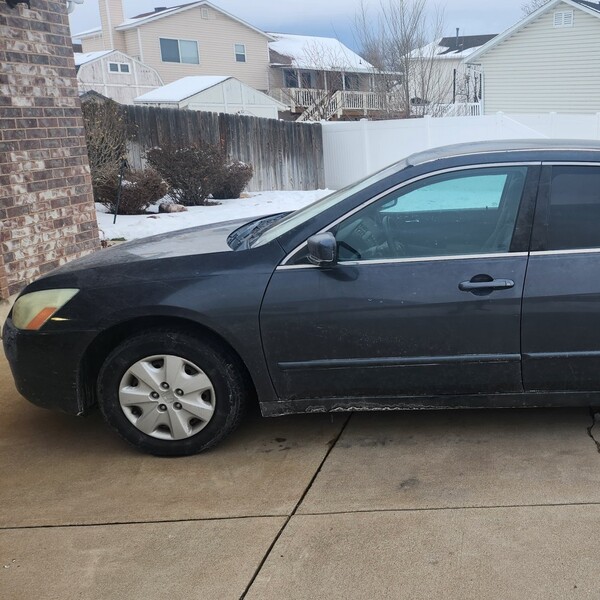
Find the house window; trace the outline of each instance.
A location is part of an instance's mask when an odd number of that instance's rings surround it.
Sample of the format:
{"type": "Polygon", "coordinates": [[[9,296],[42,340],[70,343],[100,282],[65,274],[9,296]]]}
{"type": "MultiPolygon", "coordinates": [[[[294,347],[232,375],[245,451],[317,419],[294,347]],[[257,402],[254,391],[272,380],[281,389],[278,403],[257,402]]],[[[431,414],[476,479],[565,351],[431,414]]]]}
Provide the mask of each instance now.
{"type": "Polygon", "coordinates": [[[168,62],[192,64],[199,64],[199,55],[197,42],[192,40],[183,40],[160,38],[161,57],[163,62],[168,62]]]}
{"type": "Polygon", "coordinates": [[[209,17],[209,12],[208,8],[201,8],[201,18],[204,19],[208,19],[209,17]]]}
{"type": "Polygon", "coordinates": [[[130,65],[126,63],[121,63],[109,62],[108,64],[108,68],[109,72],[114,73],[130,73],[130,65]]]}
{"type": "Polygon", "coordinates": [[[235,44],[235,58],[236,62],[246,62],[246,48],[244,44],[235,44]]]}
{"type": "Polygon", "coordinates": [[[359,78],[357,75],[351,74],[352,75],[344,74],[345,89],[347,90],[354,91],[358,91],[360,86],[359,78]]]}
{"type": "Polygon", "coordinates": [[[311,71],[301,71],[300,74],[300,79],[301,87],[305,89],[311,89],[316,88],[315,73],[311,71]]]}
{"type": "Polygon", "coordinates": [[[573,11],[554,11],[554,19],[553,23],[555,28],[572,27],[574,22],[574,15],[573,11]]]}
{"type": "Polygon", "coordinates": [[[289,88],[298,88],[298,80],[297,71],[290,69],[284,69],[284,87],[289,88]]]}

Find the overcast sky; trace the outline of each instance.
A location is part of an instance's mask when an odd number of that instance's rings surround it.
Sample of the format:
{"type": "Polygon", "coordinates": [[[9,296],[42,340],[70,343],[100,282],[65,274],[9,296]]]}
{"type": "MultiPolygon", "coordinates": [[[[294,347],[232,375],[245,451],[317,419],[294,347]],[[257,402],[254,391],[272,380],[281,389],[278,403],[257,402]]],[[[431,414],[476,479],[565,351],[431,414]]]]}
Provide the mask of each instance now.
{"type": "MultiPolygon", "coordinates": [[[[352,25],[354,14],[361,0],[211,0],[214,4],[265,31],[332,36],[337,37],[350,46],[356,49],[352,25]]],[[[457,26],[463,35],[499,33],[519,20],[522,15],[521,6],[524,0],[449,0],[439,5],[444,7],[445,35],[454,35],[457,26]]],[[[97,0],[84,0],[84,4],[76,6],[74,13],[70,16],[72,32],[83,31],[100,25],[97,0]]],[[[171,6],[182,4],[185,0],[124,0],[125,18],[151,10],[156,6],[171,6]]],[[[374,7],[379,4],[379,0],[371,0],[370,4],[374,7]]]]}

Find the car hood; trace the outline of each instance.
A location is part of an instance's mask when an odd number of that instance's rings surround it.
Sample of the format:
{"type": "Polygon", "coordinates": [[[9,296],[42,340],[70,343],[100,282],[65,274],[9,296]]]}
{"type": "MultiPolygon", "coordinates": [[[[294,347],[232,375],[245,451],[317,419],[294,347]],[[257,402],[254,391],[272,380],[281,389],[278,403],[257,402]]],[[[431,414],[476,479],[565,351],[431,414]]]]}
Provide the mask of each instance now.
{"type": "Polygon", "coordinates": [[[222,252],[233,252],[227,243],[227,238],[230,233],[248,222],[247,218],[170,232],[124,243],[95,253],[73,261],[53,271],[52,275],[67,273],[80,270],[141,261],[180,257],[222,252]]]}

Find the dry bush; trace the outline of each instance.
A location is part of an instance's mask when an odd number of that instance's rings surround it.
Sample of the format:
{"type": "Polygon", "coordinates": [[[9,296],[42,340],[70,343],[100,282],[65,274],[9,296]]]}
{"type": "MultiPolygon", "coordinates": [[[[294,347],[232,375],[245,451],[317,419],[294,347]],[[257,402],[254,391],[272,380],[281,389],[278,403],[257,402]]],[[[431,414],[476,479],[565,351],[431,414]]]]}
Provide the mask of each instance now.
{"type": "MultiPolygon", "coordinates": [[[[160,175],[151,169],[143,170],[129,170],[125,171],[118,208],[118,214],[129,215],[144,213],[149,205],[159,200],[167,194],[167,186],[160,175]]],[[[108,208],[110,212],[114,213],[116,208],[119,182],[119,173],[113,173],[111,177],[99,183],[94,191],[97,196],[96,200],[108,208]]]]}
{"type": "Polygon", "coordinates": [[[146,160],[164,179],[168,185],[168,193],[173,200],[180,204],[187,206],[205,205],[209,196],[217,189],[221,182],[225,163],[225,156],[219,147],[204,143],[198,143],[187,147],[165,146],[153,148],[146,152],[146,160]]]}
{"type": "Polygon", "coordinates": [[[86,100],[82,104],[87,149],[95,198],[98,202],[96,187],[105,185],[117,176],[122,162],[125,158],[128,138],[128,127],[123,109],[120,105],[111,100],[102,101],[94,100],[86,100]]]}
{"type": "Polygon", "coordinates": [[[222,182],[212,194],[214,199],[234,199],[239,198],[253,176],[253,166],[239,161],[235,161],[224,168],[222,176],[222,182]]]}

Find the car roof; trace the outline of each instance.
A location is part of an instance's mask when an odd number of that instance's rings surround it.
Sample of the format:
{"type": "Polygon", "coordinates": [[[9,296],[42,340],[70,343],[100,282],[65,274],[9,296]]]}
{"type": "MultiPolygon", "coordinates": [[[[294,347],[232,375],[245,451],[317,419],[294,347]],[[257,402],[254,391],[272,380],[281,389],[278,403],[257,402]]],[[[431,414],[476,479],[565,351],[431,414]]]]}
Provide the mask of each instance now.
{"type": "Polygon", "coordinates": [[[486,154],[509,154],[519,152],[542,153],[541,159],[564,158],[566,153],[573,152],[579,153],[584,152],[600,152],[600,141],[590,140],[542,139],[519,139],[517,140],[500,140],[462,143],[434,148],[413,154],[406,159],[409,166],[416,166],[428,162],[449,158],[454,158],[464,156],[486,154]]]}

